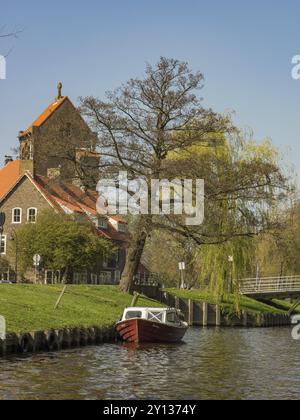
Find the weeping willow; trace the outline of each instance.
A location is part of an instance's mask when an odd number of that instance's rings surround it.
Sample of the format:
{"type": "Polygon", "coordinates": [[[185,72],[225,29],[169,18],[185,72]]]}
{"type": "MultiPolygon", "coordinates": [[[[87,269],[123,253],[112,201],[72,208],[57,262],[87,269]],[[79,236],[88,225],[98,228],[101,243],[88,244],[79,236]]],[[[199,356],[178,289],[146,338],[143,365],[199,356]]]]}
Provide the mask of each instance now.
{"type": "Polygon", "coordinates": [[[215,297],[217,301],[221,303],[224,296],[230,293],[234,294],[235,307],[238,313],[240,310],[240,280],[248,275],[253,268],[253,260],[255,252],[254,242],[250,239],[242,238],[235,238],[229,242],[217,245],[203,245],[195,253],[194,261],[198,267],[199,279],[200,286],[209,287],[210,291],[215,297]]]}

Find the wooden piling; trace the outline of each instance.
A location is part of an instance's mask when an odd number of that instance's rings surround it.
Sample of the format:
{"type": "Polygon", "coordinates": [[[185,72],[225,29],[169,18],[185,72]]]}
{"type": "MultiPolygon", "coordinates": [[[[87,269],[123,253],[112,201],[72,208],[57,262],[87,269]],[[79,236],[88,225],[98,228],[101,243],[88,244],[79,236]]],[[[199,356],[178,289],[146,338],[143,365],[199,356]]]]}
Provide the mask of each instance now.
{"type": "Polygon", "coordinates": [[[216,305],[215,309],[216,313],[216,327],[220,327],[221,325],[221,310],[220,305],[216,305]]]}
{"type": "Polygon", "coordinates": [[[208,323],[208,304],[205,302],[203,302],[203,327],[207,327],[208,323]]]}
{"type": "Polygon", "coordinates": [[[242,315],[243,319],[243,326],[246,327],[248,326],[248,315],[246,311],[243,311],[242,315]]]}
{"type": "Polygon", "coordinates": [[[194,324],[194,303],[192,299],[189,299],[188,302],[188,322],[190,326],[193,326],[194,324]]]}

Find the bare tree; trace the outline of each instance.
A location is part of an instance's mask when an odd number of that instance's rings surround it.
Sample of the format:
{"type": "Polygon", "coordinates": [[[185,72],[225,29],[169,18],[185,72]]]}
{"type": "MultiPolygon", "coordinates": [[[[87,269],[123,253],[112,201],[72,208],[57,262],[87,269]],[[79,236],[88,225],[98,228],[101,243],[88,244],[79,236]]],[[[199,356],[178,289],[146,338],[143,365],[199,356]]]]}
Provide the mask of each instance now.
{"type": "Polygon", "coordinates": [[[6,25],[4,25],[0,27],[0,38],[18,38],[18,36],[22,31],[17,29],[9,30],[8,30],[6,25]]]}
{"type": "MultiPolygon", "coordinates": [[[[0,39],[3,41],[14,38],[17,39],[18,37],[22,32],[22,30],[16,29],[11,29],[7,28],[7,25],[3,25],[1,26],[0,27],[0,39]]],[[[12,51],[12,47],[10,45],[5,53],[3,53],[4,57],[7,57],[10,53],[12,51]]]]}
{"type": "Polygon", "coordinates": [[[224,242],[235,236],[255,234],[260,220],[254,218],[259,212],[250,211],[247,207],[240,206],[240,217],[236,218],[236,212],[231,217],[230,229],[224,229],[220,221],[234,213],[227,206],[235,208],[237,203],[248,197],[248,202],[273,197],[268,188],[275,185],[282,186],[283,178],[277,168],[271,165],[246,162],[235,168],[234,158],[217,158],[218,154],[207,155],[195,153],[195,148],[215,148],[224,146],[226,136],[235,131],[228,118],[203,107],[197,93],[203,86],[203,76],[200,72],[193,73],[186,63],[162,57],[156,66],[147,65],[145,78],[131,80],[115,91],[107,94],[107,100],[103,101],[93,97],[81,98],[81,111],[99,135],[99,145],[101,156],[101,169],[106,177],[116,177],[121,169],[126,171],[131,178],[142,177],[150,185],[152,179],[173,179],[174,177],[209,178],[209,186],[206,199],[211,201],[211,214],[205,227],[201,228],[188,227],[184,222],[184,217],[143,215],[136,216],[132,240],[128,248],[126,264],[121,281],[121,288],[125,291],[132,291],[134,276],[138,269],[147,238],[153,229],[165,229],[174,234],[182,236],[199,244],[224,242]],[[186,156],[180,160],[174,156],[186,156]]]}

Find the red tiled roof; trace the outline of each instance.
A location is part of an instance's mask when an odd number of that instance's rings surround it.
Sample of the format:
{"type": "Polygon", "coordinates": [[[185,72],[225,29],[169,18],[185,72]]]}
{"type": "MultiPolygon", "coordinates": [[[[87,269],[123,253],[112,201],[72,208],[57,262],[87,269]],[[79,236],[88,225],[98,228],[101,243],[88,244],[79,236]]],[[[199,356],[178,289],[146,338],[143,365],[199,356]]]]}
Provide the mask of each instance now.
{"type": "Polygon", "coordinates": [[[128,224],[125,220],[120,217],[116,215],[110,215],[110,218],[120,223],[126,224],[126,225],[128,224]]]}
{"type": "MultiPolygon", "coordinates": [[[[56,206],[68,208],[72,212],[81,213],[85,215],[88,214],[92,216],[97,216],[98,214],[96,206],[98,197],[97,192],[90,190],[84,191],[72,184],[60,183],[59,184],[43,176],[36,176],[34,181],[52,203],[53,202],[56,206]]],[[[104,229],[98,228],[97,231],[103,237],[115,241],[127,241],[129,237],[128,233],[119,232],[109,221],[109,217],[122,223],[127,223],[119,217],[108,215],[108,229],[104,229]]]]}
{"type": "Polygon", "coordinates": [[[0,170],[0,199],[2,199],[11,189],[18,181],[21,178],[20,173],[20,161],[14,161],[9,163],[4,167],[0,170]]]}
{"type": "MultiPolygon", "coordinates": [[[[44,176],[35,176],[34,179],[28,171],[27,173],[20,175],[20,161],[17,160],[9,163],[4,168],[0,170],[0,200],[4,198],[21,179],[26,175],[45,198],[52,206],[60,210],[64,208],[68,209],[72,212],[80,213],[86,215],[97,216],[98,214],[96,206],[97,206],[98,195],[96,191],[90,190],[84,191],[72,184],[58,183],[44,176]]],[[[108,229],[102,229],[98,228],[97,231],[101,236],[107,239],[115,241],[127,241],[129,237],[128,233],[119,232],[109,221],[110,218],[121,223],[127,223],[119,217],[114,215],[108,217],[108,229]]]]}
{"type": "Polygon", "coordinates": [[[20,133],[20,137],[22,137],[28,134],[32,133],[32,130],[34,126],[38,127],[42,125],[62,104],[69,98],[65,96],[60,99],[57,100],[49,105],[45,111],[33,122],[31,126],[24,131],[20,133]]]}

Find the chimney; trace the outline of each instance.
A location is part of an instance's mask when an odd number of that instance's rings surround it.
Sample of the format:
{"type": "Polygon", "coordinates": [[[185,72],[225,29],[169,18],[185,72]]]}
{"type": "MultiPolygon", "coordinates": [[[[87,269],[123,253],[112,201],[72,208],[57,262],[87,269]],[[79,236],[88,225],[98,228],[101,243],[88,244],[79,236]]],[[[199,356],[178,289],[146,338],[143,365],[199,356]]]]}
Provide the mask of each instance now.
{"type": "Polygon", "coordinates": [[[4,160],[5,166],[11,162],[13,162],[13,160],[12,156],[5,156],[5,162],[4,160]]]}

